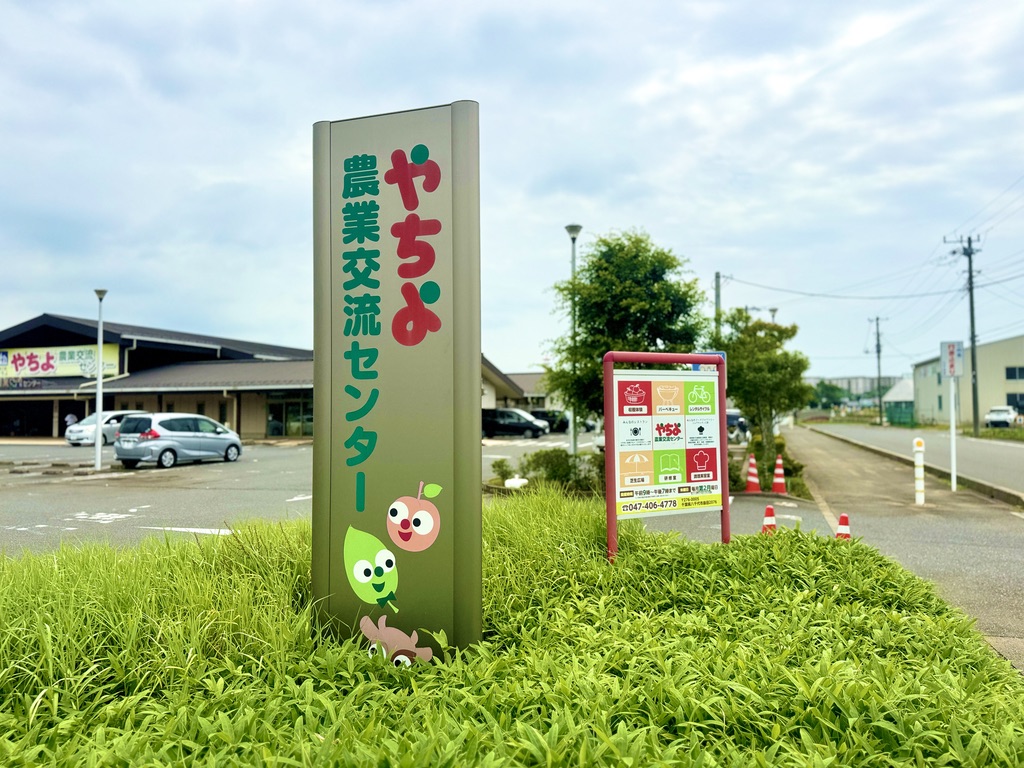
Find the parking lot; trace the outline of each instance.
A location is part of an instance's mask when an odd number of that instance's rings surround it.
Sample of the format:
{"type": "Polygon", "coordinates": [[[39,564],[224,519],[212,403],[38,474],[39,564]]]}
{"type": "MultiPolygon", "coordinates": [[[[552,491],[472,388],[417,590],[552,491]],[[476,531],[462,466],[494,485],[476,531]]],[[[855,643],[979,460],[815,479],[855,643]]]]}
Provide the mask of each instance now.
{"type": "Polygon", "coordinates": [[[312,446],[307,443],[246,446],[238,462],[185,465],[169,469],[142,468],[128,471],[112,465],[113,448],[103,448],[103,471],[93,473],[94,448],[74,448],[59,442],[39,442],[24,444],[0,443],[0,549],[11,555],[24,550],[50,550],[65,542],[103,541],[116,545],[132,545],[149,536],[191,536],[226,534],[230,526],[250,519],[310,519],[312,492],[312,446]]]}
{"type": "MultiPolygon", "coordinates": [[[[128,471],[113,461],[113,448],[102,448],[101,472],[94,472],[94,447],[72,447],[59,440],[0,441],[0,550],[9,554],[56,549],[63,542],[75,544],[93,540],[128,546],[151,536],[198,536],[227,534],[231,526],[247,520],[310,519],[312,506],[312,445],[309,440],[245,446],[241,458],[235,463],[215,462],[180,466],[165,470],[150,466],[128,471]]],[[[499,437],[482,440],[482,481],[491,478],[490,463],[503,457],[515,466],[525,453],[544,448],[569,448],[569,437],[563,433],[534,438],[499,437]]],[[[579,451],[593,451],[596,433],[581,433],[578,437],[579,451]]]]}

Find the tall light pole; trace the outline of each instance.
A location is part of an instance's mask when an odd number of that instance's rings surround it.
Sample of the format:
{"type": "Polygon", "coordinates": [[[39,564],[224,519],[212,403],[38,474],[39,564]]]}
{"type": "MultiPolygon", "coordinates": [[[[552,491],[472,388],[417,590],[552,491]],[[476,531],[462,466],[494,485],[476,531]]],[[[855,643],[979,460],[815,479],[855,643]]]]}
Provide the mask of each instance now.
{"type": "MultiPolygon", "coordinates": [[[[574,224],[566,225],[566,230],[570,236],[572,245],[571,256],[571,346],[573,377],[573,393],[576,386],[576,295],[575,283],[576,261],[576,240],[582,229],[582,225],[574,224]]],[[[577,453],[577,429],[575,409],[575,395],[570,392],[570,412],[569,416],[570,432],[570,451],[575,461],[577,453]]]]}
{"type": "Polygon", "coordinates": [[[97,339],[96,392],[96,409],[95,413],[96,419],[94,437],[95,455],[94,470],[101,470],[101,453],[103,441],[102,423],[103,405],[103,391],[102,387],[103,377],[103,334],[102,301],[107,293],[107,289],[94,289],[99,302],[97,339]]]}

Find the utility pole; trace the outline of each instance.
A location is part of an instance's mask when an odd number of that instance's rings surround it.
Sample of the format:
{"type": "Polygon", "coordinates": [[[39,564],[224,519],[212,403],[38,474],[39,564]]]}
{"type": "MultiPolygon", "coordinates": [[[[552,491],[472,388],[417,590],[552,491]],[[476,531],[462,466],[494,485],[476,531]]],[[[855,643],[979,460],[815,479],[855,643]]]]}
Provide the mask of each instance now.
{"type": "Polygon", "coordinates": [[[719,271],[715,271],[715,327],[716,339],[721,339],[721,276],[719,271]]]}
{"type": "Polygon", "coordinates": [[[944,243],[957,242],[960,246],[959,250],[955,249],[951,251],[951,255],[964,255],[968,260],[968,282],[970,325],[971,368],[972,403],[973,409],[973,437],[979,437],[979,413],[976,340],[973,271],[973,255],[980,251],[973,246],[974,241],[972,236],[968,236],[965,246],[961,237],[956,241],[951,241],[944,238],[944,243]]]}
{"type": "Polygon", "coordinates": [[[878,422],[879,426],[883,425],[882,393],[881,378],[881,354],[880,331],[880,318],[876,316],[875,320],[876,328],[876,356],[877,368],[876,389],[879,413],[878,422]]]}

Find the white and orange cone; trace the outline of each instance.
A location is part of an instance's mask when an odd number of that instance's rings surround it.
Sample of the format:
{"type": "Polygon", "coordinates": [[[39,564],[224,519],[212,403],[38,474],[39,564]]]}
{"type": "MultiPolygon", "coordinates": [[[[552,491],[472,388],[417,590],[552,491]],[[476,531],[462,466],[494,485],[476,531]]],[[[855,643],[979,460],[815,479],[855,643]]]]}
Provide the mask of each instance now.
{"type": "Polygon", "coordinates": [[[849,539],[851,538],[848,514],[842,513],[840,515],[836,535],[836,539],[849,539]]]}
{"type": "Polygon", "coordinates": [[[783,461],[781,454],[777,455],[777,457],[774,471],[772,491],[774,493],[785,494],[786,490],[783,461]]]}
{"type": "Polygon", "coordinates": [[[749,455],[747,479],[745,492],[760,492],[761,490],[756,461],[753,453],[749,455]]]}
{"type": "Polygon", "coordinates": [[[775,533],[776,529],[776,523],[773,505],[767,505],[765,511],[761,533],[771,535],[775,533]]]}

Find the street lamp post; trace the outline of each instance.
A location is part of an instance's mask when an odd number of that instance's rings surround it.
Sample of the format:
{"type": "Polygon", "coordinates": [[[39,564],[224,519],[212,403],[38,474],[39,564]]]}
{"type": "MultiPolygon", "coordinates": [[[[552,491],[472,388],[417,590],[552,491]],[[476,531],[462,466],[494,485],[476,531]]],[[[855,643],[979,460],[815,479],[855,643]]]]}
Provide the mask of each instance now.
{"type": "Polygon", "coordinates": [[[102,459],[101,455],[103,440],[102,423],[103,401],[103,391],[102,387],[103,377],[103,334],[102,301],[107,293],[107,289],[94,289],[99,302],[97,340],[96,389],[96,417],[94,437],[95,455],[94,470],[100,470],[102,459]]]}
{"type": "MultiPolygon", "coordinates": [[[[576,294],[575,283],[576,261],[576,240],[582,229],[582,225],[574,224],[566,225],[566,230],[570,236],[572,245],[571,268],[571,278],[573,284],[571,290],[571,346],[573,377],[572,387],[576,388],[576,294]]],[[[570,412],[569,416],[570,430],[570,451],[575,461],[577,453],[577,429],[575,409],[576,405],[574,391],[570,395],[570,412]]]]}

